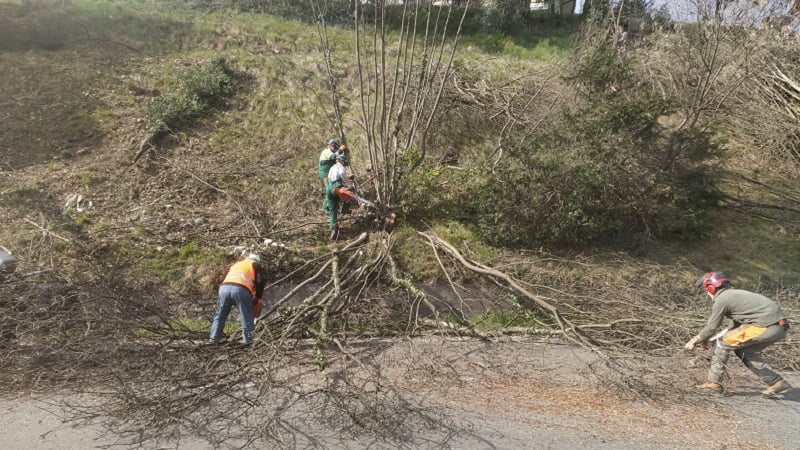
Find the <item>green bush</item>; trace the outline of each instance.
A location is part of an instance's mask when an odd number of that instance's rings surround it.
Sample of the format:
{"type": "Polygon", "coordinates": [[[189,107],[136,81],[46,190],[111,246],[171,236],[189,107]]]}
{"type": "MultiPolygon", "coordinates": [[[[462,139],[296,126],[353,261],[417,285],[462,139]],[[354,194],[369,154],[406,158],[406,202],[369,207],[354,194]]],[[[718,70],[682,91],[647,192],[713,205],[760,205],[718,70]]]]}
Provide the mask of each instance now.
{"type": "Polygon", "coordinates": [[[156,98],[148,105],[147,116],[148,132],[154,136],[158,136],[176,128],[190,125],[199,117],[209,109],[234,93],[235,87],[236,72],[230,67],[224,58],[216,58],[206,63],[194,65],[178,74],[173,82],[169,93],[156,98]]]}
{"type": "Polygon", "coordinates": [[[421,154],[418,149],[412,147],[403,152],[398,159],[397,166],[402,174],[401,185],[403,190],[398,197],[397,214],[403,220],[415,220],[435,215],[435,210],[440,207],[440,202],[437,196],[441,194],[441,190],[436,186],[436,182],[441,173],[441,169],[431,165],[429,160],[421,159],[421,154]],[[413,171],[409,169],[414,166],[416,161],[420,161],[413,171]]]}
{"type": "Polygon", "coordinates": [[[529,1],[525,0],[491,0],[484,3],[483,8],[483,22],[484,30],[488,32],[508,33],[512,33],[522,27],[526,20],[529,14],[529,1]]]}
{"type": "Polygon", "coordinates": [[[719,199],[708,163],[719,149],[710,129],[668,129],[660,120],[674,113],[671,100],[657,95],[637,80],[630,69],[631,62],[601,42],[598,47],[590,49],[577,60],[570,78],[583,88],[586,102],[584,106],[563,112],[557,125],[542,135],[530,137],[523,135],[509,140],[509,155],[482,184],[472,184],[468,194],[470,207],[466,216],[477,217],[473,222],[485,238],[500,244],[531,247],[547,244],[569,244],[636,236],[699,236],[707,229],[707,212],[719,199]]]}
{"type": "Polygon", "coordinates": [[[628,87],[632,79],[632,68],[629,60],[621,57],[619,51],[609,43],[602,43],[583,51],[576,57],[573,73],[566,77],[567,80],[586,86],[583,93],[590,97],[607,95],[610,90],[618,90],[622,87],[628,87]]]}

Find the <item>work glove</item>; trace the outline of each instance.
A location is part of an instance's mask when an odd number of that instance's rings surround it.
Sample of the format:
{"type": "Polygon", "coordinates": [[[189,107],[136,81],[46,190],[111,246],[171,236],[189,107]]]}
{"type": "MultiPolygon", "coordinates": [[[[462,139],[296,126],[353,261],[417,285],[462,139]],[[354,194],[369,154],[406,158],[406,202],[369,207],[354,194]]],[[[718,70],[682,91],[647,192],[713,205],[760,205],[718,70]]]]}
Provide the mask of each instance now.
{"type": "Polygon", "coordinates": [[[254,317],[257,318],[259,317],[263,309],[264,305],[264,304],[262,299],[255,299],[253,303],[253,309],[254,317]]]}
{"type": "Polygon", "coordinates": [[[684,347],[688,350],[693,350],[694,348],[697,344],[702,342],[702,340],[699,336],[695,336],[687,342],[684,347]]]}

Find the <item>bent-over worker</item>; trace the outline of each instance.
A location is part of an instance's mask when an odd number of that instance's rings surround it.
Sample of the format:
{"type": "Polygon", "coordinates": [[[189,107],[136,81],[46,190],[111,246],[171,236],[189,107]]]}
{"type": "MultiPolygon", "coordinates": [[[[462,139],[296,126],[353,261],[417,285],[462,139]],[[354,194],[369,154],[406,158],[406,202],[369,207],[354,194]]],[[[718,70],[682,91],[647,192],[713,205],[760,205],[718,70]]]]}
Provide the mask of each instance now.
{"type": "Polygon", "coordinates": [[[733,322],[732,327],[716,339],[707,382],[696,387],[701,391],[721,394],[724,390],[722,380],[726,370],[726,365],[731,352],[735,354],[751,372],[760,378],[762,382],[769,387],[761,393],[767,398],[777,398],[793,389],[762,357],[762,350],[784,338],[789,328],[785,315],[774,301],[762,295],[732,287],[729,278],[720,272],[710,272],[705,274],[695,283],[696,287],[704,287],[712,301],[712,311],[705,327],[694,337],[685,344],[686,349],[691,350],[698,344],[709,340],[726,317],[733,322]]]}
{"type": "Polygon", "coordinates": [[[235,304],[240,313],[242,326],[242,344],[252,344],[255,325],[255,318],[260,312],[263,305],[262,297],[267,278],[266,271],[260,264],[260,257],[252,252],[244,259],[233,264],[229,269],[219,288],[219,296],[209,338],[209,343],[218,343],[222,339],[225,324],[232,308],[235,304]]]}

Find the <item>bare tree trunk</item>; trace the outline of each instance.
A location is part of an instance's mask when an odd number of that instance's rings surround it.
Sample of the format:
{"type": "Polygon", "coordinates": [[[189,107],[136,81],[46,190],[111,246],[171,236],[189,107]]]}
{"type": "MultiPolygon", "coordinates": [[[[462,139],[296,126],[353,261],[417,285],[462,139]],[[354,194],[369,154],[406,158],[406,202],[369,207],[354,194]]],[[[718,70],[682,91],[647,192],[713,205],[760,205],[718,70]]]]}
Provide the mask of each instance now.
{"type": "MultiPolygon", "coordinates": [[[[391,210],[405,190],[407,175],[416,170],[425,158],[428,133],[434,121],[449,75],[469,2],[457,17],[454,5],[438,7],[427,1],[403,4],[397,40],[393,42],[388,41],[388,25],[383,2],[379,2],[371,9],[372,15],[367,18],[361,3],[354,2],[354,19],[356,46],[356,68],[358,75],[361,122],[371,169],[375,176],[373,180],[379,208],[385,211],[391,210]],[[459,19],[455,34],[450,36],[449,27],[454,18],[459,19]]],[[[325,56],[332,101],[337,104],[336,86],[324,21],[320,20],[320,42],[325,56]]],[[[338,108],[334,105],[341,136],[345,133],[338,108]]]]}

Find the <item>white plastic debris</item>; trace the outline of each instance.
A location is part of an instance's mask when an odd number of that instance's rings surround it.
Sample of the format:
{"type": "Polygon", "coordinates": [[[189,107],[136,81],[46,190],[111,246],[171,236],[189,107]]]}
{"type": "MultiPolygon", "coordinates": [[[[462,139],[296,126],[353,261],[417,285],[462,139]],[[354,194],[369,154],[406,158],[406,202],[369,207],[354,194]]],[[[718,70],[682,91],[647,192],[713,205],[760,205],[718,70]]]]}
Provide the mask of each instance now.
{"type": "Polygon", "coordinates": [[[73,212],[82,213],[92,208],[93,205],[91,201],[85,198],[80,194],[72,194],[66,202],[63,209],[62,213],[65,215],[69,214],[73,212]]]}
{"type": "Polygon", "coordinates": [[[16,260],[9,250],[4,247],[0,246],[0,274],[5,273],[13,273],[16,269],[16,260]]]}

